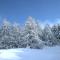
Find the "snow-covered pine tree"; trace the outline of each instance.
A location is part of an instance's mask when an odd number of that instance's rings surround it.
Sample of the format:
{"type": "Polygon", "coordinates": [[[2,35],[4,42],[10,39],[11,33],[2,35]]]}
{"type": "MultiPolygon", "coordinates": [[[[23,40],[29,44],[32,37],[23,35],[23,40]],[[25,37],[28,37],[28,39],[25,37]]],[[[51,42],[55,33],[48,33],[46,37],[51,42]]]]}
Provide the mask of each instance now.
{"type": "Polygon", "coordinates": [[[15,22],[12,26],[12,30],[10,34],[11,36],[12,42],[11,40],[12,48],[16,48],[21,47],[20,38],[21,38],[20,35],[21,37],[21,32],[20,25],[19,24],[15,22]]]}
{"type": "Polygon", "coordinates": [[[54,36],[56,45],[58,45],[56,44],[60,45],[60,24],[56,24],[52,26],[52,32],[54,36]]]}
{"type": "Polygon", "coordinates": [[[57,35],[58,33],[57,38],[58,43],[56,43],[60,45],[60,24],[58,24],[58,32],[57,35]]]}
{"type": "Polygon", "coordinates": [[[27,47],[34,48],[41,48],[42,46],[42,40],[39,39],[38,34],[38,28],[39,28],[36,23],[36,22],[33,18],[29,16],[27,20],[25,25],[24,34],[23,33],[24,36],[23,37],[26,42],[27,46],[27,47]]]}
{"type": "Polygon", "coordinates": [[[10,22],[5,19],[2,24],[0,28],[0,49],[3,48],[17,48],[21,45],[19,45],[20,37],[20,26],[16,23],[12,25],[10,22]]]}
{"type": "Polygon", "coordinates": [[[11,28],[10,30],[11,26],[10,22],[8,22],[5,18],[1,26],[0,31],[0,48],[8,48],[10,39],[10,35],[9,35],[11,28]]]}
{"type": "Polygon", "coordinates": [[[46,25],[43,30],[43,35],[42,40],[45,41],[45,45],[49,46],[53,46],[55,43],[55,39],[53,34],[52,33],[51,28],[48,23],[47,25],[46,23],[46,25]]]}

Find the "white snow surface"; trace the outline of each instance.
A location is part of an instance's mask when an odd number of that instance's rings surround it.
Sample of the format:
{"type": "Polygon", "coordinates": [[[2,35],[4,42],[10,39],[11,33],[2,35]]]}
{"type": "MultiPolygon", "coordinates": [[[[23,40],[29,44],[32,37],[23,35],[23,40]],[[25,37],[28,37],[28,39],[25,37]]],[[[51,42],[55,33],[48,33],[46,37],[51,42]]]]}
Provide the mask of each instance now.
{"type": "Polygon", "coordinates": [[[0,50],[0,60],[60,60],[60,46],[55,46],[57,47],[47,47],[43,49],[31,49],[27,48],[23,49],[25,48],[15,49],[5,49],[7,50],[3,49],[5,50],[0,50]]]}

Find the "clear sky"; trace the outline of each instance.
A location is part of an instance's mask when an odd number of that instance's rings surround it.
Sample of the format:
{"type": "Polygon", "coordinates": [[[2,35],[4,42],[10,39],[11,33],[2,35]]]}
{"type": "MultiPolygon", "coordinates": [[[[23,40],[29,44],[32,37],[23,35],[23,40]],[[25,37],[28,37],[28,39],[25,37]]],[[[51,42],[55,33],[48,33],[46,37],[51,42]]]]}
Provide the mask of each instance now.
{"type": "Polygon", "coordinates": [[[59,23],[60,17],[60,0],[0,0],[0,20],[1,22],[3,18],[7,18],[12,22],[16,21],[21,23],[25,22],[26,18],[29,16],[31,16],[37,19],[38,19],[43,22],[47,21],[52,22],[57,22],[57,19],[59,23]]]}

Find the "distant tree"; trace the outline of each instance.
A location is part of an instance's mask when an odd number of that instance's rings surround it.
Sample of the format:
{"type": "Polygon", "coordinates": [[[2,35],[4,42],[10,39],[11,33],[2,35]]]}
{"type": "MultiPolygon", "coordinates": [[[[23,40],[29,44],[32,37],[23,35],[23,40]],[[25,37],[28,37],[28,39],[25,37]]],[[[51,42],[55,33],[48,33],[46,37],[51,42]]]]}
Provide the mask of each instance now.
{"type": "Polygon", "coordinates": [[[52,32],[55,38],[56,45],[59,44],[60,46],[60,24],[55,24],[57,25],[52,26],[52,32]]]}
{"type": "Polygon", "coordinates": [[[2,24],[0,30],[0,41],[1,39],[0,44],[0,48],[8,48],[8,44],[10,40],[10,29],[11,31],[10,27],[11,29],[11,24],[5,19],[2,24]]]}
{"type": "Polygon", "coordinates": [[[19,24],[15,22],[12,27],[12,31],[11,35],[14,39],[13,40],[14,44],[14,48],[22,47],[21,46],[21,32],[20,25],[19,24]]]}
{"type": "Polygon", "coordinates": [[[52,33],[51,28],[48,24],[44,27],[42,40],[45,41],[45,45],[50,46],[56,45],[55,44],[55,38],[53,34],[52,33]]]}
{"type": "Polygon", "coordinates": [[[0,41],[1,39],[0,44],[0,48],[16,48],[20,47],[20,42],[19,44],[20,40],[20,26],[16,23],[13,24],[13,25],[9,22],[6,20],[4,20],[0,29],[0,41]]]}

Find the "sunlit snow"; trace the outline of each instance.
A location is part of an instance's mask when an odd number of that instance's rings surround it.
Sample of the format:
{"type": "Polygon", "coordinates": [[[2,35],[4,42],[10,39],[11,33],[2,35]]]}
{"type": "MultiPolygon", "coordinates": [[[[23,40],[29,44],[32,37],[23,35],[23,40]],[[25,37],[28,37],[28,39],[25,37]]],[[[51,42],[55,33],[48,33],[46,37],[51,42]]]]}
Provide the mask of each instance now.
{"type": "Polygon", "coordinates": [[[10,49],[4,50],[0,50],[0,60],[60,60],[60,47],[58,46],[54,47],[49,47],[42,49],[31,49],[27,48],[23,49],[25,48],[21,49],[22,48],[18,49],[10,49]]]}
{"type": "Polygon", "coordinates": [[[17,59],[21,59],[21,57],[17,56],[17,53],[21,53],[24,52],[20,50],[19,52],[17,49],[10,49],[8,50],[0,50],[0,58],[3,59],[11,60],[15,59],[13,60],[17,59]]]}

